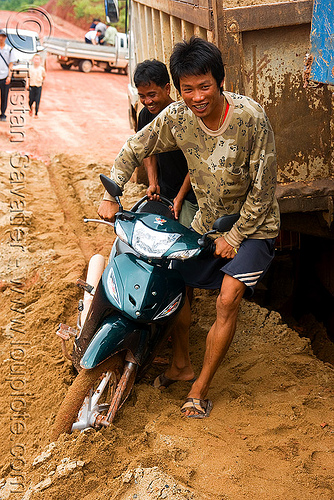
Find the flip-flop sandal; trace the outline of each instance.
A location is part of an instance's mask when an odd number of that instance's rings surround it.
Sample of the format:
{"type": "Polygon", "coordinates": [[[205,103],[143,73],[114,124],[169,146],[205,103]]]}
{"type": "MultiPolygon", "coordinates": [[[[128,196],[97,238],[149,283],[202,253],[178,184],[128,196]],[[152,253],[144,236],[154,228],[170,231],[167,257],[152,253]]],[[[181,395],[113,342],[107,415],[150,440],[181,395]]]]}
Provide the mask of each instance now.
{"type": "MultiPolygon", "coordinates": [[[[154,388],[161,389],[165,389],[167,388],[174,383],[179,382],[181,382],[181,380],[176,380],[168,378],[164,373],[163,373],[156,377],[156,378],[153,383],[154,388]]],[[[188,382],[192,383],[196,380],[195,376],[194,378],[190,380],[184,382],[188,382]]]]}
{"type": "Polygon", "coordinates": [[[184,413],[188,410],[198,412],[191,415],[184,415],[188,418],[204,418],[209,417],[211,411],[213,406],[212,401],[208,399],[204,400],[196,398],[187,398],[186,401],[181,408],[181,412],[184,413]]]}

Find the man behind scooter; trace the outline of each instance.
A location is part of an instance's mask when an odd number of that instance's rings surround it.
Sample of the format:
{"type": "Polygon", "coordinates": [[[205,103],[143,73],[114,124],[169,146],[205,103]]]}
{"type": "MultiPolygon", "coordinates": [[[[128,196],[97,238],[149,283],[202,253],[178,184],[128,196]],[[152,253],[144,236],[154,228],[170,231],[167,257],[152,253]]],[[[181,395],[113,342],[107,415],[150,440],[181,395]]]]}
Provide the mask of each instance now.
{"type": "MultiPolygon", "coordinates": [[[[212,404],[206,397],[213,377],[228,349],[235,333],[239,305],[244,294],[252,295],[254,288],[269,266],[274,256],[274,244],[279,228],[279,209],[275,198],[276,176],[276,157],[273,133],[269,122],[262,108],[250,98],[223,91],[224,67],[219,49],[212,44],[199,38],[192,37],[189,42],[178,43],[174,48],[170,61],[171,74],[175,86],[181,94],[183,101],[172,104],[164,110],[146,127],[128,140],[117,157],[110,175],[122,188],[145,156],[178,148],[182,150],[187,160],[192,185],[200,208],[192,223],[193,230],[202,233],[210,230],[215,220],[222,215],[240,212],[240,217],[229,231],[215,240],[215,255],[199,261],[186,261],[178,266],[188,286],[209,289],[221,288],[216,305],[217,317],[207,336],[204,360],[200,374],[192,385],[186,401],[180,410],[188,417],[201,418],[209,415],[212,404]]],[[[192,380],[194,375],[189,356],[190,305],[188,300],[174,322],[172,331],[173,351],[172,363],[162,376],[161,386],[165,387],[178,380],[192,380]]],[[[119,207],[106,192],[98,211],[99,215],[106,220],[112,220],[119,207]]]]}
{"type": "MultiPolygon", "coordinates": [[[[179,150],[161,153],[144,159],[144,165],[148,175],[149,183],[147,194],[150,200],[159,199],[160,194],[172,200],[173,200],[173,209],[175,217],[184,226],[189,227],[198,209],[195,195],[191,187],[187,163],[183,153],[179,150]]],[[[138,119],[138,130],[140,130],[154,119],[156,115],[173,102],[170,96],[170,79],[167,68],[161,61],[155,60],[146,60],[137,65],[134,74],[134,80],[138,93],[139,98],[144,107],[139,114],[138,119]]]]}

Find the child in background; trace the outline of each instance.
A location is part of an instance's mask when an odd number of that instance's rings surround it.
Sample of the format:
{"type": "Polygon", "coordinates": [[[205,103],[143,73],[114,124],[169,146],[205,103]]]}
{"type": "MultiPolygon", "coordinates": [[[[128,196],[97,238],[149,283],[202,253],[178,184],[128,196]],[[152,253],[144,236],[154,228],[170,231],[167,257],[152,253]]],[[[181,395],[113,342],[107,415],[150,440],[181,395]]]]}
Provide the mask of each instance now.
{"type": "Polygon", "coordinates": [[[38,113],[41,96],[42,89],[42,85],[45,78],[45,69],[41,63],[41,58],[39,54],[35,54],[32,59],[33,65],[29,69],[29,83],[26,88],[29,89],[29,105],[30,109],[29,114],[31,117],[33,113],[33,104],[35,101],[35,117],[37,117],[38,113]]]}

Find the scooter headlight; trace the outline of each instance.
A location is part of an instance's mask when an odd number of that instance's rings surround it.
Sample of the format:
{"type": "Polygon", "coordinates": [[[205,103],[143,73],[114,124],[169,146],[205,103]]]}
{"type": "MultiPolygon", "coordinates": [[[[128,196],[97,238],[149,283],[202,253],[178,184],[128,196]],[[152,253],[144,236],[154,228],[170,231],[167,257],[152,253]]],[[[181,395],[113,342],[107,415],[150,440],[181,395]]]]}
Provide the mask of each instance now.
{"type": "Polygon", "coordinates": [[[118,306],[121,307],[121,303],[119,294],[113,269],[111,267],[108,275],[107,282],[108,290],[118,306]]]}
{"type": "Polygon", "coordinates": [[[141,221],[137,221],[134,228],[132,239],[132,248],[142,256],[155,258],[162,257],[175,242],[179,239],[181,235],[177,233],[167,233],[156,231],[144,225],[141,221]]]}
{"type": "Polygon", "coordinates": [[[127,244],[129,243],[128,240],[127,236],[124,230],[121,225],[117,220],[114,227],[115,232],[120,239],[121,240],[125,243],[127,244]]]}

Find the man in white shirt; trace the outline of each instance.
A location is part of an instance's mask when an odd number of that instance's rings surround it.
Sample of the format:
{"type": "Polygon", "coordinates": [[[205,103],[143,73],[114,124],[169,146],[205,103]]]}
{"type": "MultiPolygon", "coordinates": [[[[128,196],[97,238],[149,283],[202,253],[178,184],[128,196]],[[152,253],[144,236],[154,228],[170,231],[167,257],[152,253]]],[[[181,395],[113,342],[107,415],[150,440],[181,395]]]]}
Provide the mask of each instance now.
{"type": "Polygon", "coordinates": [[[4,29],[0,29],[0,80],[1,102],[1,110],[0,121],[6,121],[6,116],[5,114],[7,106],[9,86],[11,79],[14,58],[11,47],[5,43],[7,35],[4,29]]]}
{"type": "Polygon", "coordinates": [[[97,45],[99,42],[99,36],[101,35],[101,31],[97,30],[95,31],[88,31],[85,36],[85,42],[89,44],[92,44],[97,45]]]}

